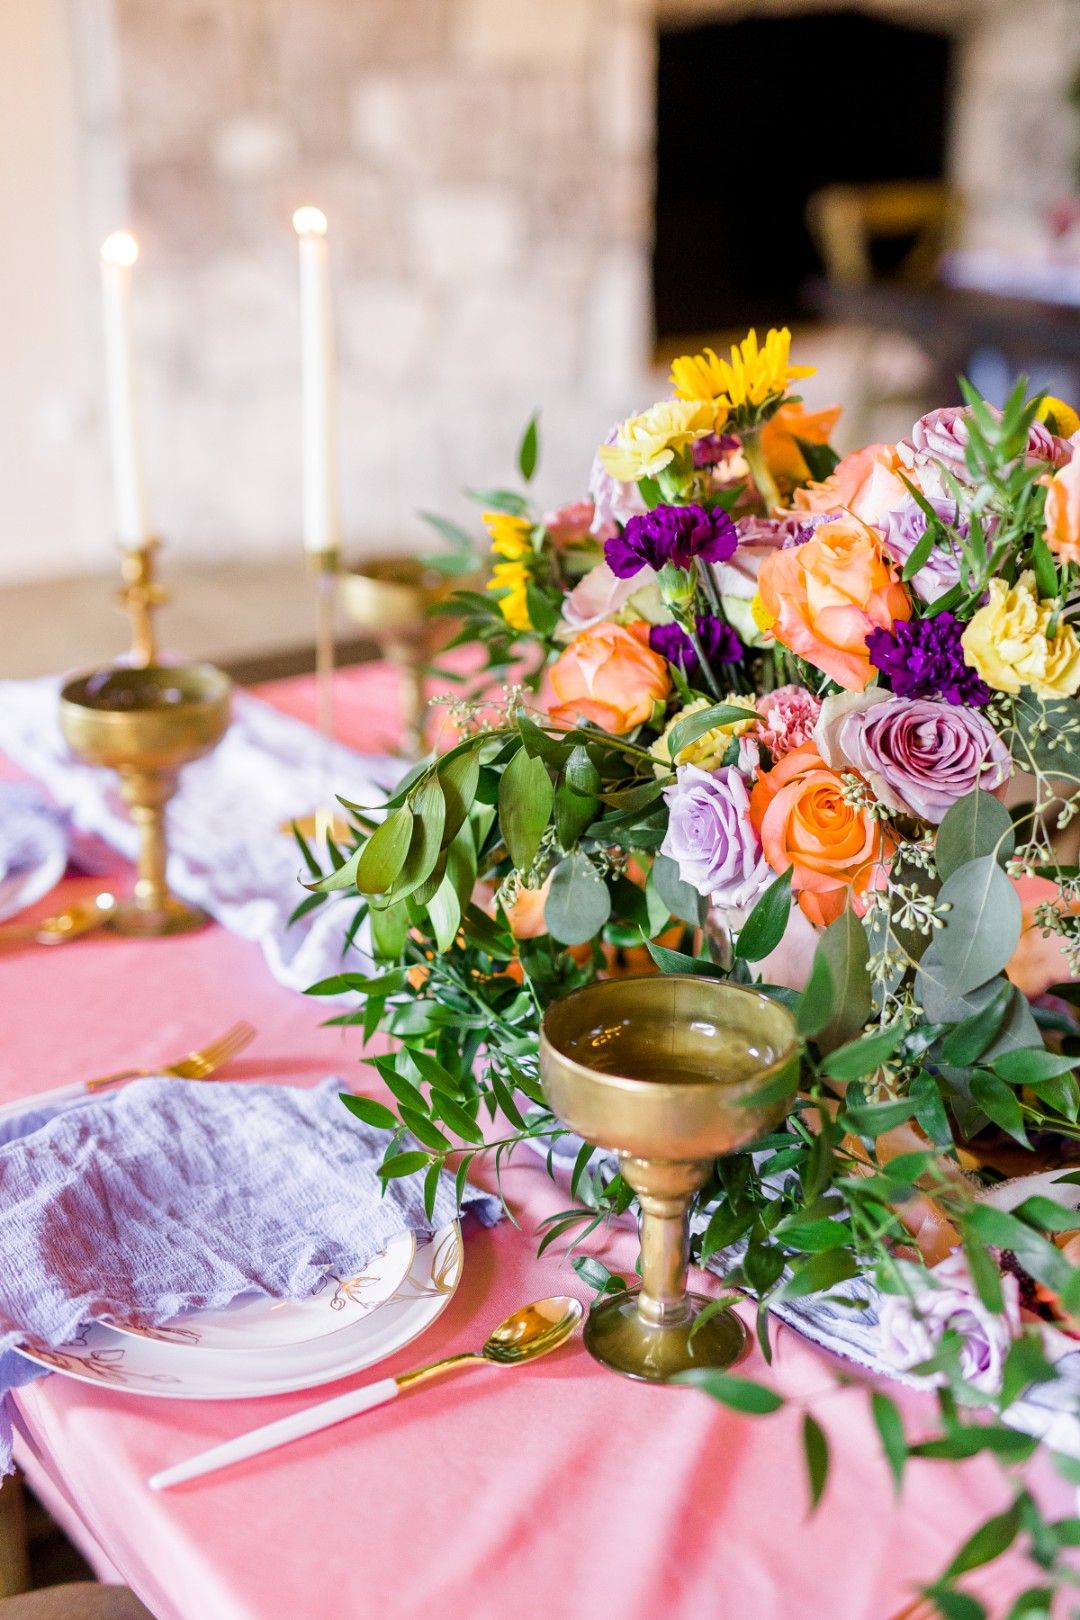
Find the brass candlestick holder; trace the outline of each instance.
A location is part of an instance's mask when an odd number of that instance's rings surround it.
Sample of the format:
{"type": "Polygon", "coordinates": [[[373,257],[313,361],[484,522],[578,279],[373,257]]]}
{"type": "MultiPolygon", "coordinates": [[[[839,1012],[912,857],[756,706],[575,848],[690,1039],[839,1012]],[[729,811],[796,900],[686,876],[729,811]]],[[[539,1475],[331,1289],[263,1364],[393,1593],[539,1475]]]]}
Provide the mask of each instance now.
{"type": "Polygon", "coordinates": [[[744,1147],[778,1123],[788,1111],[798,1083],[799,1041],[792,1016],[781,1005],[746,987],[703,978],[659,975],[597,982],[554,1002],[543,1020],[540,1051],[541,1080],[550,1108],[564,1124],[593,1144],[618,1152],[621,1174],[638,1195],[640,1207],[641,1285],[596,1304],[583,1332],[586,1346],[595,1359],[627,1377],[666,1383],[679,1372],[696,1367],[729,1368],[742,1354],[748,1337],[740,1320],[729,1309],[695,1324],[708,1300],[687,1290],[690,1204],[709,1177],[715,1159],[744,1147]],[[791,1091],[775,1101],[788,1077],[791,1091]]]}
{"type": "Polygon", "coordinates": [[[180,768],[213,748],[228,729],[230,681],[220,671],[207,664],[162,665],[157,660],[153,613],[166,595],[154,578],[154,543],[124,555],[123,568],[126,585],[120,597],[132,620],[132,649],[129,666],[114,665],[72,678],[62,689],[60,707],[61,728],[70,747],[84,761],[118,770],[121,794],[141,835],[134,897],[116,907],[107,925],[119,934],[153,937],[183,933],[204,925],[209,920],[204,912],[181,901],[168,890],[165,808],[176,789],[180,768]]]}
{"type": "Polygon", "coordinates": [[[402,754],[417,758],[424,752],[422,670],[436,653],[441,639],[439,621],[432,618],[432,610],[449,599],[453,592],[472,582],[456,577],[447,577],[413,556],[385,556],[365,560],[359,567],[340,576],[341,601],[350,618],[370,635],[386,659],[400,668],[403,729],[402,754]]]}

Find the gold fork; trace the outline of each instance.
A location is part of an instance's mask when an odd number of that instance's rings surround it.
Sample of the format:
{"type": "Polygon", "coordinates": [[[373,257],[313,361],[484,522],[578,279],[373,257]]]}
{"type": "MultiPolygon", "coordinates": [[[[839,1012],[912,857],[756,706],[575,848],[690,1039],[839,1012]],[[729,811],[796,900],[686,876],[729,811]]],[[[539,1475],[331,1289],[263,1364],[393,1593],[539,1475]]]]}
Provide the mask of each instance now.
{"type": "Polygon", "coordinates": [[[236,1055],[253,1040],[256,1030],[248,1023],[242,1020],[217,1040],[171,1064],[149,1069],[132,1068],[88,1081],[83,1088],[88,1091],[97,1091],[129,1079],[162,1075],[191,1080],[203,1080],[236,1055]]]}

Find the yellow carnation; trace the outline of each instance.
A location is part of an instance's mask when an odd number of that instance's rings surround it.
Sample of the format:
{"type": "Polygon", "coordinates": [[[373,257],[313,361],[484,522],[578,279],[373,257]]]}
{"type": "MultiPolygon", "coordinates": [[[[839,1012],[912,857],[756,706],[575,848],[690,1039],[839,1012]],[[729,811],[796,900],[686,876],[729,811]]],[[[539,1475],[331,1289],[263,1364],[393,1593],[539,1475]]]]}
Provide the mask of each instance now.
{"type": "Polygon", "coordinates": [[[598,452],[601,463],[612,476],[621,482],[635,482],[646,477],[654,477],[691,443],[713,431],[716,412],[708,402],[677,400],[663,400],[639,415],[630,418],[621,425],[615,445],[601,445],[598,452]]]}
{"type": "Polygon", "coordinates": [[[1048,630],[1059,605],[1055,599],[1039,599],[1033,571],[1025,571],[1012,588],[998,577],[989,582],[990,601],[973,616],[962,637],[965,660],[991,688],[1016,695],[1025,685],[1042,697],[1057,698],[1074,695],[1080,685],[1080,643],[1072,626],[1060,618],[1052,635],[1048,630]]]}
{"type": "MultiPolygon", "coordinates": [[[[705,770],[712,770],[721,764],[733,738],[753,729],[758,717],[756,706],[751,698],[731,694],[723,700],[726,704],[746,709],[748,719],[730,722],[713,728],[679,751],[673,762],[677,765],[694,764],[705,770]]],[[[659,763],[654,769],[658,778],[666,775],[672,761],[668,743],[669,736],[675,726],[688,717],[714,705],[714,699],[699,698],[674,715],[661,734],[651,746],[650,751],[659,763]]]]}

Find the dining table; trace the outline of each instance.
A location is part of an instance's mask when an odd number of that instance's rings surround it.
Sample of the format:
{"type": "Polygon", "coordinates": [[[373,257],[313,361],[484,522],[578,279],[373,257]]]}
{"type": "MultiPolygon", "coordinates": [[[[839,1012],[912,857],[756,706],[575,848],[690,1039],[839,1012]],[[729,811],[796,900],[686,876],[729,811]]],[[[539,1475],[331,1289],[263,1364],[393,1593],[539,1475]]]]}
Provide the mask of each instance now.
{"type": "MultiPolygon", "coordinates": [[[[30,1484],[103,1580],[127,1583],[158,1620],[495,1620],[522,1613],[574,1620],[609,1612],[625,1620],[890,1620],[922,1614],[916,1589],[940,1574],[971,1530],[1008,1501],[1008,1482],[987,1455],[959,1464],[911,1460],[898,1492],[876,1435],[865,1376],[779,1324],[770,1368],[755,1344],[741,1370],[781,1391],[786,1403],[772,1416],[743,1415],[690,1388],[652,1386],[613,1375],[591,1360],[579,1339],[524,1369],[494,1367],[442,1383],[288,1446],[161,1494],[148,1489],[148,1476],[214,1444],[352,1387],[479,1344],[512,1309],[549,1294],[591,1295],[560,1242],[537,1257],[539,1223],[571,1202],[566,1177],[521,1150],[501,1175],[509,1216],[487,1230],[467,1216],[463,1280],[449,1306],[423,1336],[377,1369],[314,1391],[241,1401],[161,1400],[48,1375],[15,1391],[16,1458],[30,1484]],[[828,1437],[832,1465],[821,1505],[811,1510],[801,1430],[811,1408],[828,1437]]],[[[335,1074],[346,1088],[380,1096],[376,1070],[363,1065],[360,1030],[326,1025],[335,1008],[274,981],[258,947],[216,924],[186,936],[139,941],[102,931],[54,948],[19,941],[0,945],[0,1105],[129,1065],[152,1069],[246,1018],[257,1038],[220,1078],[303,1087],[335,1074]]],[[[390,666],[371,662],[336,673],[337,738],[362,753],[392,748],[401,728],[396,675],[390,666]]],[[[968,1579],[995,1619],[1037,1574],[1018,1552],[968,1579]]],[[[30,916],[42,916],[103,886],[131,884],[131,870],[118,855],[104,877],[70,872],[30,916]]],[[[594,1231],[580,1249],[625,1276],[634,1273],[636,1234],[624,1225],[594,1231]]],[[[315,680],[305,675],[252,688],[255,697],[314,724],[315,680]]],[[[913,1439],[936,1433],[936,1404],[925,1391],[889,1385],[913,1439]]],[[[1056,1515],[1075,1512],[1075,1491],[1039,1458],[1028,1466],[1032,1489],[1056,1515]]],[[[479,1155],[470,1174],[494,1189],[494,1167],[479,1155]]],[[[699,1291],[720,1292],[716,1277],[694,1274],[699,1291]]],[[[23,774],[3,761],[4,778],[23,774]]]]}

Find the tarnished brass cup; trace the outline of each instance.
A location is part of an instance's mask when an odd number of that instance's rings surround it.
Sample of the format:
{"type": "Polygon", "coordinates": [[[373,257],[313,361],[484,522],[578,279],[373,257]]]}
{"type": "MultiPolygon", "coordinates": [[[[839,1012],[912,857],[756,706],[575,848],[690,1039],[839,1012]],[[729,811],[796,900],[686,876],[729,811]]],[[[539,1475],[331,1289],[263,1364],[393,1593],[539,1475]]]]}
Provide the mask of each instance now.
{"type": "Polygon", "coordinates": [[[403,753],[417,758],[425,749],[422,734],[423,707],[422,668],[434,655],[441,641],[439,620],[432,620],[432,609],[448,600],[453,592],[475,582],[456,576],[446,576],[415,557],[400,555],[370,558],[339,577],[340,600],[347,615],[371,636],[387,660],[400,668],[402,693],[403,753]]]}
{"type": "Polygon", "coordinates": [[[750,988],[704,978],[660,975],[596,982],[552,1003],[542,1023],[540,1054],[541,1080],[550,1108],[563,1123],[590,1142],[618,1153],[622,1175],[638,1195],[640,1207],[641,1286],[599,1302],[589,1315],[583,1338],[593,1358],[627,1376],[660,1383],[691,1367],[729,1367],[740,1357],[746,1342],[745,1328],[730,1309],[708,1317],[691,1333],[707,1299],[687,1291],[690,1203],[709,1177],[715,1159],[746,1146],[784,1118],[796,1089],[800,1045],[793,1019],[784,1007],[750,988]]]}
{"type": "Polygon", "coordinates": [[[206,914],[171,895],[166,880],[167,852],[164,808],[175,791],[180,768],[214,748],[229,724],[231,682],[211,665],[194,664],[177,666],[111,667],[76,677],[64,686],[60,703],[61,727],[69,746],[85,762],[118,770],[123,798],[141,835],[134,898],[118,906],[109,927],[122,934],[151,937],[187,932],[206,924],[206,914]]]}

